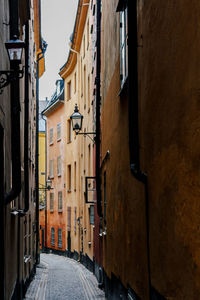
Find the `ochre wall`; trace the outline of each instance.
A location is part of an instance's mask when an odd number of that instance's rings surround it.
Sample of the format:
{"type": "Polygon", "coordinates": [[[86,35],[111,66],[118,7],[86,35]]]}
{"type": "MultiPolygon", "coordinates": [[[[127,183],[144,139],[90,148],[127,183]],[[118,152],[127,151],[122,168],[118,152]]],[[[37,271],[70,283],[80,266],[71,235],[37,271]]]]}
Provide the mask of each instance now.
{"type": "Polygon", "coordinates": [[[103,195],[103,175],[106,170],[107,200],[107,226],[106,230],[107,234],[103,238],[103,267],[107,275],[110,279],[113,275],[119,279],[126,289],[128,285],[143,299],[148,299],[148,282],[146,232],[145,199],[144,185],[136,180],[131,174],[130,170],[129,161],[128,126],[128,97],[126,89],[120,97],[120,77],[119,24],[119,14],[116,13],[117,1],[103,1],[102,12],[102,24],[101,45],[102,49],[101,64],[101,72],[102,110],[101,115],[102,143],[101,154],[102,160],[109,149],[110,157],[106,161],[102,170],[102,197],[103,195]]]}
{"type": "Polygon", "coordinates": [[[200,148],[200,99],[199,94],[200,62],[199,58],[200,38],[199,24],[200,4],[198,0],[186,1],[152,1],[141,1],[140,21],[141,25],[139,29],[143,37],[143,47],[138,48],[139,55],[140,105],[141,131],[141,148],[144,149],[143,156],[143,169],[147,172],[149,180],[150,226],[150,247],[151,275],[152,285],[164,296],[168,299],[200,299],[200,284],[199,280],[200,258],[199,254],[200,242],[200,217],[199,213],[200,207],[199,197],[200,193],[200,183],[199,176],[200,162],[199,158],[200,148]]]}

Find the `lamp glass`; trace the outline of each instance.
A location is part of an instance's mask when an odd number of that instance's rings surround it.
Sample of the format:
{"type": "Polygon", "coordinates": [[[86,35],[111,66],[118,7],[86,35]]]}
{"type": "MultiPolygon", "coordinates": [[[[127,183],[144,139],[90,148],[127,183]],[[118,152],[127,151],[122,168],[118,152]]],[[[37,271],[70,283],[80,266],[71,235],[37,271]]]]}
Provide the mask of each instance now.
{"type": "Polygon", "coordinates": [[[20,63],[21,61],[22,55],[22,51],[24,47],[25,49],[25,43],[22,41],[16,38],[12,39],[14,40],[9,40],[9,41],[5,43],[6,49],[7,49],[10,61],[15,61],[20,63]]]}
{"type": "Polygon", "coordinates": [[[71,116],[70,118],[71,118],[72,123],[72,127],[74,131],[80,131],[82,128],[82,122],[83,116],[79,113],[77,105],[76,104],[74,112],[71,116]]]}
{"type": "Polygon", "coordinates": [[[10,61],[21,61],[22,53],[22,48],[14,48],[12,49],[8,49],[8,52],[10,61]]]}

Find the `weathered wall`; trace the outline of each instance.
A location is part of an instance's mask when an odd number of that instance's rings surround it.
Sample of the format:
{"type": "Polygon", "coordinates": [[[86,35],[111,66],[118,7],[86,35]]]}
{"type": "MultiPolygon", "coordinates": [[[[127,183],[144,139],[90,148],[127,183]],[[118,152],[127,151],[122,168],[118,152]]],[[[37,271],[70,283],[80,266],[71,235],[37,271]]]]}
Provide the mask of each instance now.
{"type": "Polygon", "coordinates": [[[50,167],[49,163],[51,159],[54,159],[54,176],[50,177],[52,181],[52,190],[47,191],[47,247],[50,248],[65,251],[66,247],[66,206],[65,199],[66,195],[65,182],[65,129],[64,106],[62,102],[59,107],[54,111],[51,114],[47,115],[47,178],[50,174],[50,167]],[[60,190],[62,193],[62,211],[58,211],[58,193],[60,190]],[[58,247],[58,228],[62,228],[62,248],[58,247]],[[51,227],[55,227],[55,246],[51,246],[51,227]],[[61,175],[58,174],[57,169],[57,157],[61,156],[61,175]],[[57,141],[57,124],[61,122],[61,139],[57,141]],[[50,193],[54,193],[54,198],[53,211],[50,211],[50,193]],[[49,132],[50,128],[53,128],[53,143],[50,145],[49,132]]]}
{"type": "Polygon", "coordinates": [[[200,221],[199,210],[199,196],[200,190],[199,173],[200,163],[199,159],[200,147],[200,121],[199,114],[200,110],[199,91],[200,65],[199,58],[200,36],[199,25],[200,5],[199,1],[152,1],[141,1],[140,22],[141,26],[139,30],[143,37],[143,47],[138,48],[139,54],[140,105],[141,131],[141,148],[144,149],[143,164],[142,168],[147,172],[149,180],[150,222],[150,253],[152,285],[164,296],[171,299],[199,299],[200,290],[199,275],[199,247],[200,243],[199,234],[199,225],[200,221]]]}
{"type": "MultiPolygon", "coordinates": [[[[102,131],[102,160],[109,149],[110,157],[105,162],[102,171],[102,191],[104,190],[103,179],[106,170],[106,178],[107,192],[106,196],[107,204],[106,212],[107,216],[106,231],[106,236],[103,237],[103,266],[107,276],[111,279],[115,277],[122,283],[125,288],[129,286],[143,299],[148,299],[148,290],[146,242],[146,226],[144,185],[136,180],[131,174],[129,164],[128,125],[128,97],[126,89],[119,97],[120,87],[120,71],[119,30],[120,26],[119,21],[119,14],[116,13],[117,1],[103,1],[102,10],[102,28],[101,43],[102,47],[101,66],[102,82],[101,80],[102,102],[102,113],[101,117],[102,131]]],[[[104,198],[104,193],[101,197],[104,198]]]]}

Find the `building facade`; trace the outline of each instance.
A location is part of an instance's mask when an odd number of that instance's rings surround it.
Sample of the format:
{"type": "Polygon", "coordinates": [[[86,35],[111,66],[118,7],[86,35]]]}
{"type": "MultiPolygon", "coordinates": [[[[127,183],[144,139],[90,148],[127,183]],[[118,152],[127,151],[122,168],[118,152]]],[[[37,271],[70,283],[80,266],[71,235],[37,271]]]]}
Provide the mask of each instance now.
{"type": "MultiPolygon", "coordinates": [[[[40,27],[39,9],[40,5],[40,1],[18,1],[14,0],[6,1],[1,1],[0,24],[0,34],[1,42],[0,51],[1,59],[0,63],[1,71],[0,94],[0,174],[0,194],[1,200],[0,215],[1,225],[0,233],[1,241],[0,252],[1,256],[0,281],[0,299],[23,299],[24,294],[28,283],[35,270],[35,266],[38,257],[36,244],[37,238],[36,234],[35,169],[35,139],[36,95],[36,71],[37,51],[42,52],[41,43],[36,42],[41,40],[41,34],[35,29],[40,27]],[[24,42],[24,50],[21,63],[9,61],[4,42],[18,38],[24,42]],[[9,82],[9,76],[5,78],[4,70],[15,70],[22,78],[17,77],[6,86],[7,79],[9,82]],[[21,71],[23,67],[23,74],[21,71]]],[[[43,68],[44,60],[38,66],[43,68]]],[[[40,67],[40,76],[42,75],[42,71],[40,67]]]]}
{"type": "Polygon", "coordinates": [[[173,2],[139,1],[130,7],[130,1],[116,0],[106,1],[102,0],[101,33],[101,155],[102,158],[101,180],[103,223],[103,229],[106,233],[103,237],[103,264],[105,289],[108,299],[199,299],[199,239],[198,235],[199,225],[198,203],[199,193],[199,120],[198,81],[199,75],[198,58],[199,33],[197,29],[200,9],[198,1],[193,1],[188,4],[177,1],[173,2]],[[109,157],[105,162],[103,159],[109,150],[109,157]]]}
{"type": "Polygon", "coordinates": [[[66,249],[66,200],[65,165],[65,138],[66,126],[64,116],[64,89],[63,80],[57,80],[56,85],[56,90],[54,94],[48,104],[43,113],[46,118],[47,155],[47,176],[52,182],[52,188],[46,191],[47,193],[47,208],[46,206],[47,214],[47,226],[46,224],[47,232],[47,250],[52,248],[56,252],[64,252],[66,249]]]}
{"type": "Polygon", "coordinates": [[[79,1],[77,11],[74,29],[71,39],[71,47],[67,61],[60,71],[60,76],[64,79],[65,85],[65,115],[67,127],[67,136],[65,152],[66,152],[66,174],[67,190],[66,200],[68,220],[67,231],[67,248],[71,256],[80,257],[81,261],[93,270],[93,231],[94,223],[93,219],[94,203],[94,193],[86,194],[86,180],[91,181],[89,185],[93,185],[93,178],[88,177],[94,177],[94,135],[83,135],[83,133],[94,132],[93,121],[93,96],[91,92],[92,81],[92,77],[91,73],[92,69],[92,49],[90,32],[91,28],[92,13],[89,1],[79,1]],[[79,110],[83,115],[83,122],[82,135],[76,135],[73,131],[70,117],[74,111],[76,103],[78,106],[79,110]],[[90,197],[87,202],[86,196],[90,197]],[[70,241],[70,249],[68,244],[70,241]]]}

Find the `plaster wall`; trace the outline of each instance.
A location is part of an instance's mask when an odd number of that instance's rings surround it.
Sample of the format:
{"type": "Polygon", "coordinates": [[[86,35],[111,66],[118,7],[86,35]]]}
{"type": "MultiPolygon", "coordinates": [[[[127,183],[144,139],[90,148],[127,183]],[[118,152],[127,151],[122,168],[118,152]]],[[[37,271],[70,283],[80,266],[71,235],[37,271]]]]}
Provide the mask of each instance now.
{"type": "Polygon", "coordinates": [[[140,26],[139,30],[143,37],[143,47],[139,48],[140,113],[141,123],[141,147],[143,154],[143,169],[147,172],[149,180],[150,224],[150,244],[152,285],[164,296],[168,299],[199,299],[200,292],[199,273],[200,260],[199,255],[199,226],[200,220],[199,213],[199,195],[200,191],[199,176],[200,163],[199,159],[200,145],[200,118],[199,85],[200,71],[199,55],[200,39],[199,22],[200,6],[199,1],[170,1],[160,2],[152,0],[150,1],[141,1],[141,9],[139,14],[140,26]]]}
{"type": "Polygon", "coordinates": [[[64,104],[60,102],[60,106],[58,107],[52,112],[47,116],[47,174],[52,181],[52,189],[49,191],[47,191],[47,247],[50,248],[65,251],[66,247],[66,203],[65,174],[65,135],[66,127],[64,115],[64,104]],[[62,247],[58,247],[58,228],[62,228],[62,247]],[[58,192],[62,192],[62,208],[60,211],[58,208],[58,192]],[[55,245],[52,245],[51,240],[51,228],[54,227],[55,231],[55,245]],[[57,124],[61,122],[61,138],[57,140],[57,124]],[[54,175],[50,177],[50,160],[54,160],[54,175]],[[57,158],[61,155],[61,174],[58,173],[57,164],[57,158]],[[54,199],[53,210],[50,210],[50,193],[54,193],[54,199]],[[51,128],[53,128],[53,141],[51,144],[49,134],[51,128]]]}
{"type": "Polygon", "coordinates": [[[144,185],[136,180],[131,174],[130,170],[129,161],[128,126],[128,95],[125,89],[119,97],[120,87],[120,53],[119,46],[120,32],[119,15],[116,11],[118,1],[102,1],[102,27],[101,42],[102,48],[101,65],[102,83],[101,81],[102,100],[101,123],[102,137],[101,144],[102,162],[108,150],[111,156],[103,163],[101,176],[102,180],[102,200],[104,219],[106,214],[106,225],[104,225],[104,230],[106,234],[103,238],[103,267],[107,275],[110,279],[114,276],[119,279],[125,288],[129,286],[143,299],[148,299],[148,281],[146,231],[145,196],[144,185]],[[104,175],[106,171],[106,196],[104,185],[104,175]],[[106,199],[106,206],[104,200],[104,199],[106,199]]]}

